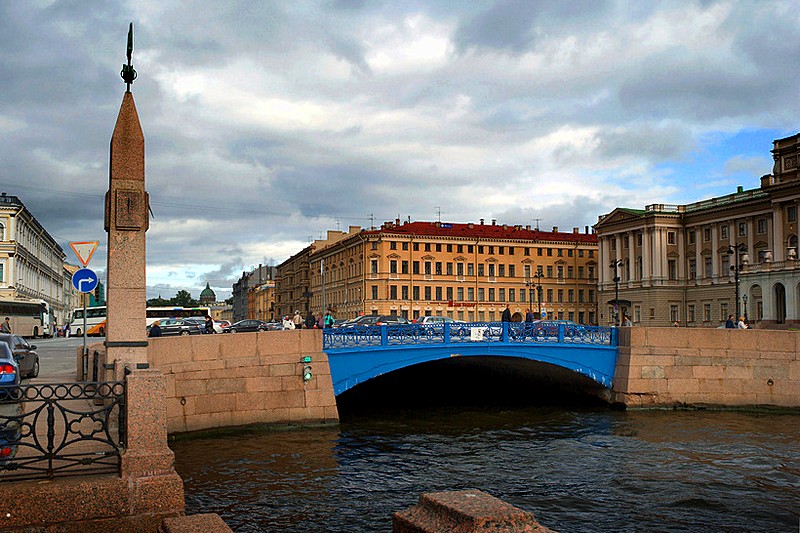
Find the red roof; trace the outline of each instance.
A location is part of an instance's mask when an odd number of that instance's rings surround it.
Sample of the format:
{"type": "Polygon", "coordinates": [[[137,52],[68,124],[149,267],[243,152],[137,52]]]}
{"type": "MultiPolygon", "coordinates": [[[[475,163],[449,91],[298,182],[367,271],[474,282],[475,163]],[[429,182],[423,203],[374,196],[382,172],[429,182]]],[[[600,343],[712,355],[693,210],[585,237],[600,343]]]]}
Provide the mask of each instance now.
{"type": "Polygon", "coordinates": [[[441,222],[407,222],[402,224],[390,223],[385,223],[381,228],[373,230],[364,230],[366,234],[454,237],[462,238],[487,239],[524,240],[533,242],[542,241],[573,242],[577,243],[596,244],[598,240],[597,235],[592,233],[556,232],[539,231],[521,226],[514,226],[490,224],[468,224],[441,222]]]}

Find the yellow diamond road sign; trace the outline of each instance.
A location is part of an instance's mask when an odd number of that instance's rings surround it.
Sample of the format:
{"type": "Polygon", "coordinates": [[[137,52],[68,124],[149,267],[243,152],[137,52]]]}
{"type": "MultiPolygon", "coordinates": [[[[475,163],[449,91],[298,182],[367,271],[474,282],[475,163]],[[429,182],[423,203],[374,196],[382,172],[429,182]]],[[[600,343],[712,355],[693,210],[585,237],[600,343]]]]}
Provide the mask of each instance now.
{"type": "Polygon", "coordinates": [[[99,244],[98,240],[89,242],[69,242],[69,244],[83,266],[86,267],[94,254],[99,244]]]}

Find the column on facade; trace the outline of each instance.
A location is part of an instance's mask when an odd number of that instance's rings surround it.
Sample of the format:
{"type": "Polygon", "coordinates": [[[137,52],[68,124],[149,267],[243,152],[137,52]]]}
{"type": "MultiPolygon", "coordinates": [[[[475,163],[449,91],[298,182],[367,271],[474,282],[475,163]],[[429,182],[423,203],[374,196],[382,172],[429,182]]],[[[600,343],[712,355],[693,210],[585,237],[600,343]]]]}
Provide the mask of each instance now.
{"type": "Polygon", "coordinates": [[[628,273],[627,280],[630,287],[630,284],[635,278],[636,265],[635,260],[635,244],[636,244],[634,231],[628,231],[627,233],[629,245],[628,252],[628,273]]]}
{"type": "Polygon", "coordinates": [[[772,209],[772,215],[771,219],[768,219],[768,225],[771,225],[771,230],[773,253],[774,261],[785,261],[788,244],[785,239],[783,233],[783,214],[780,204],[775,204],[772,209]]]}
{"type": "Polygon", "coordinates": [[[653,231],[653,278],[660,281],[663,279],[663,274],[662,262],[664,258],[662,236],[662,228],[655,227],[653,231]]]}
{"type": "Polygon", "coordinates": [[[753,255],[755,254],[754,245],[753,217],[747,217],[746,222],[747,242],[747,246],[748,254],[750,257],[750,261],[754,263],[758,262],[758,257],[753,255]]]}
{"type": "Polygon", "coordinates": [[[677,270],[677,278],[684,282],[687,278],[686,258],[685,245],[685,231],[676,230],[677,235],[677,239],[676,241],[678,249],[677,270]]]}
{"type": "MultiPolygon", "coordinates": [[[[608,256],[605,248],[606,244],[606,237],[598,237],[598,264],[601,265],[605,262],[608,256]]],[[[604,285],[606,279],[606,275],[604,269],[598,267],[598,286],[602,289],[604,285]]],[[[531,274],[535,273],[535,266],[531,264],[531,274]]]]}
{"type": "Polygon", "coordinates": [[[643,260],[642,275],[643,281],[645,280],[652,281],[652,267],[651,269],[652,259],[650,253],[650,232],[649,228],[642,228],[643,233],[642,246],[642,262],[643,260]]]}
{"type": "Polygon", "coordinates": [[[721,272],[721,260],[719,252],[719,247],[720,245],[718,236],[717,227],[712,226],[711,231],[711,240],[712,264],[712,278],[716,279],[717,278],[726,274],[721,272]]]}

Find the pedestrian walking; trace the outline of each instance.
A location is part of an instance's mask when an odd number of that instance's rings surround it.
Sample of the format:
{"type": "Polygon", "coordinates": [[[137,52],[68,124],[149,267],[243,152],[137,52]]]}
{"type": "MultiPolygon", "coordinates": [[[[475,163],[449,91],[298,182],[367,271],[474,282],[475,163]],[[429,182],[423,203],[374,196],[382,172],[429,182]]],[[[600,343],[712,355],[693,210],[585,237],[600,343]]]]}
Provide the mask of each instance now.
{"type": "Polygon", "coordinates": [[[0,333],[12,333],[12,328],[10,323],[10,319],[9,317],[5,317],[5,321],[1,324],[0,325],[0,333]]]}
{"type": "Polygon", "coordinates": [[[734,315],[730,314],[725,324],[725,328],[728,329],[736,329],[736,324],[734,321],[734,315]]]}
{"type": "Polygon", "coordinates": [[[330,309],[326,312],[324,319],[324,328],[332,328],[335,322],[330,309]]]}
{"type": "Polygon", "coordinates": [[[508,303],[502,313],[502,317],[501,318],[502,322],[511,322],[511,314],[510,309],[508,303]]]}
{"type": "Polygon", "coordinates": [[[216,333],[214,327],[214,323],[212,318],[208,315],[206,315],[204,326],[205,328],[205,334],[212,334],[216,333]]]}
{"type": "Polygon", "coordinates": [[[304,322],[299,310],[296,310],[294,315],[292,319],[293,325],[294,323],[294,329],[302,329],[303,327],[303,322],[304,322]]]}

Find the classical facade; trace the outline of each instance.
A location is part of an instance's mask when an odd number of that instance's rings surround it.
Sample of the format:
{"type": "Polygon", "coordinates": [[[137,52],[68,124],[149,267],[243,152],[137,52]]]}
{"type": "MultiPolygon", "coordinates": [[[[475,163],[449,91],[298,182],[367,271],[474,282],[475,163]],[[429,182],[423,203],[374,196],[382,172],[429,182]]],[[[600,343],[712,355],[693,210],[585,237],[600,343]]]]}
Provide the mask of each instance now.
{"type": "Polygon", "coordinates": [[[520,320],[529,308],[538,314],[540,308],[547,318],[568,319],[587,324],[596,324],[597,240],[595,235],[575,229],[571,232],[533,230],[528,226],[475,223],[412,222],[402,223],[397,220],[383,224],[379,229],[364,230],[354,227],[339,239],[321,243],[309,252],[311,305],[312,311],[318,313],[324,308],[331,308],[337,318],[350,318],[363,314],[394,314],[413,319],[427,315],[442,315],[466,321],[499,321],[506,304],[520,320]]]}
{"type": "Polygon", "coordinates": [[[249,272],[243,272],[242,276],[233,284],[232,291],[232,321],[234,322],[248,318],[256,318],[248,316],[249,308],[249,297],[248,293],[251,288],[259,286],[268,281],[274,281],[276,269],[272,266],[259,265],[258,267],[249,272]]]}
{"type": "Polygon", "coordinates": [[[64,261],[66,257],[62,248],[43,227],[18,197],[1,193],[0,198],[0,300],[43,300],[49,304],[54,320],[60,323],[66,320],[69,313],[65,300],[64,261]]]}
{"type": "Polygon", "coordinates": [[[276,281],[269,280],[250,288],[247,293],[248,297],[248,308],[247,317],[270,322],[276,320],[275,305],[275,293],[276,281]]]}
{"type": "Polygon", "coordinates": [[[600,323],[612,323],[616,320],[615,305],[636,323],[651,326],[667,326],[675,324],[704,327],[718,327],[731,314],[745,316],[749,322],[765,328],[800,322],[800,266],[797,259],[798,220],[797,213],[800,202],[800,173],[798,166],[800,134],[774,141],[773,156],[775,162],[773,173],[762,177],[758,188],[745,190],[741,187],[733,194],[685,205],[652,204],[640,209],[618,208],[608,214],[600,216],[595,228],[599,241],[600,323]]]}

